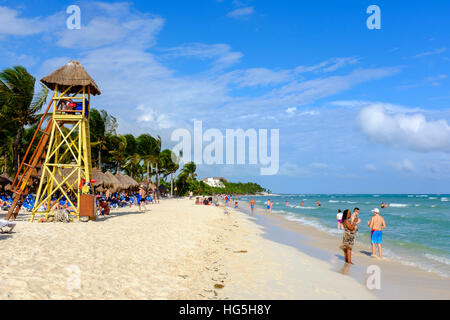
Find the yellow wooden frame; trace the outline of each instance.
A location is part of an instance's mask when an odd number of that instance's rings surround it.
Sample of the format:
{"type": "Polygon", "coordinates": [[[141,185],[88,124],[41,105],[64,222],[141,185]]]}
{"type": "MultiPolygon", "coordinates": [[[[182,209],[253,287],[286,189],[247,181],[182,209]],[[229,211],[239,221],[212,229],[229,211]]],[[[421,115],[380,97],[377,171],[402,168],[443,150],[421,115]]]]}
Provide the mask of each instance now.
{"type": "Polygon", "coordinates": [[[89,115],[85,117],[86,111],[91,105],[90,92],[90,88],[83,87],[76,93],[71,96],[69,92],[72,87],[68,87],[63,92],[58,93],[58,85],[56,85],[52,100],[53,98],[52,125],[52,129],[48,146],[45,160],[42,166],[42,173],[36,196],[35,203],[31,216],[32,222],[37,214],[44,214],[46,219],[50,215],[52,215],[51,197],[58,192],[57,203],[64,196],[75,211],[70,213],[79,219],[81,192],[78,187],[82,178],[89,182],[92,176],[91,157],[90,135],[89,130],[89,115]],[[66,114],[56,111],[60,100],[82,100],[83,107],[80,114],[66,114]],[[62,163],[62,159],[69,153],[74,163],[62,163]],[[70,168],[72,169],[65,177],[62,173],[62,168],[70,168]],[[76,173],[76,180],[71,184],[67,181],[76,173]],[[37,210],[46,203],[46,210],[38,212],[37,210]],[[57,182],[56,173],[62,177],[62,182],[57,182]],[[73,126],[67,129],[66,125],[73,126]],[[85,103],[87,97],[88,107],[85,103]]]}

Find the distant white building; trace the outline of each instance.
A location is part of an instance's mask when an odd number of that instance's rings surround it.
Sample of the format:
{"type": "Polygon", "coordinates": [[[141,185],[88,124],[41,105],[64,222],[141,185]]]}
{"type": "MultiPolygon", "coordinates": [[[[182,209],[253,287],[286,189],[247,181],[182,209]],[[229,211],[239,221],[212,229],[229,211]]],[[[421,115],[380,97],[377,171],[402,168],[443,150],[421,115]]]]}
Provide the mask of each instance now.
{"type": "Polygon", "coordinates": [[[211,177],[209,178],[204,178],[202,181],[206,184],[212,187],[223,188],[225,188],[224,182],[228,181],[225,178],[221,177],[211,177]]]}

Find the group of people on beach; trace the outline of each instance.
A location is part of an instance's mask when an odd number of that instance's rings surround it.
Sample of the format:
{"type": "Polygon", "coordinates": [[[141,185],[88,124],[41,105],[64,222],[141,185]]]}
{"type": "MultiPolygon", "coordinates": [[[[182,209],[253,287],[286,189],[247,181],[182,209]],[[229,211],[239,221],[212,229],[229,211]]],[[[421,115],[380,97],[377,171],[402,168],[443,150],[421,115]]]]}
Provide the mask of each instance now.
{"type": "MultiPolygon", "coordinates": [[[[225,207],[234,207],[232,208],[237,209],[239,208],[239,204],[236,197],[234,200],[232,195],[224,194],[220,194],[222,195],[204,196],[203,197],[197,196],[195,199],[195,205],[210,205],[219,206],[221,201],[223,202],[225,207]]],[[[193,199],[193,193],[191,190],[189,194],[189,199],[193,199]]]]}
{"type": "MultiPolygon", "coordinates": [[[[339,209],[336,217],[338,229],[344,230],[343,239],[340,248],[343,250],[346,263],[353,264],[351,259],[352,249],[355,242],[358,226],[362,222],[359,217],[360,209],[356,207],[351,213],[349,209],[344,210],[343,212],[339,209]]],[[[385,220],[380,214],[380,210],[376,208],[372,210],[373,215],[368,222],[368,226],[371,231],[371,236],[372,256],[376,257],[376,249],[378,248],[379,257],[382,258],[382,231],[386,226],[385,220]]]]}

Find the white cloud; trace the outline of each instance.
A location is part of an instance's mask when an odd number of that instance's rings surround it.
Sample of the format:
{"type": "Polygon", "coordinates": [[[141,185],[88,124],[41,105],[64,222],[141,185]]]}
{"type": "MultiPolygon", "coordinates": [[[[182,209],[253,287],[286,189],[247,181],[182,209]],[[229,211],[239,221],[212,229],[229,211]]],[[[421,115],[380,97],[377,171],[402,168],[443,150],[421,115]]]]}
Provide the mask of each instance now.
{"type": "Polygon", "coordinates": [[[224,80],[229,81],[237,84],[241,87],[266,86],[279,84],[291,80],[291,76],[292,74],[290,70],[273,71],[269,69],[263,68],[249,68],[251,69],[233,71],[226,74],[221,78],[224,80]]]}
{"type": "Polygon", "coordinates": [[[153,43],[156,35],[164,25],[164,19],[158,16],[143,14],[132,14],[128,3],[121,3],[109,4],[96,2],[92,5],[98,14],[86,23],[83,23],[80,29],[70,30],[64,27],[59,34],[58,46],[69,48],[83,48],[85,49],[96,48],[107,45],[111,45],[120,42],[125,46],[149,45],[153,43]]]}
{"type": "Polygon", "coordinates": [[[9,7],[0,6],[0,38],[6,36],[26,36],[38,34],[43,32],[47,30],[51,26],[50,21],[52,17],[47,18],[49,19],[43,19],[38,17],[29,19],[19,17],[20,12],[16,10],[8,8],[9,7]]]}
{"type": "Polygon", "coordinates": [[[360,108],[367,107],[375,105],[383,105],[387,112],[393,113],[394,112],[412,113],[423,112],[424,110],[420,108],[410,108],[400,105],[382,102],[371,101],[357,100],[339,100],[337,101],[333,101],[328,104],[331,105],[352,108],[360,108]]]}
{"type": "Polygon", "coordinates": [[[340,57],[336,58],[333,58],[312,66],[299,66],[294,69],[296,73],[319,72],[332,72],[338,69],[346,66],[355,64],[359,62],[359,59],[355,57],[340,57]]]}
{"type": "Polygon", "coordinates": [[[180,46],[164,50],[169,53],[167,55],[171,57],[191,57],[203,60],[214,60],[213,65],[217,68],[223,68],[228,67],[239,62],[243,55],[242,53],[233,51],[229,45],[225,44],[213,44],[211,45],[199,43],[191,43],[180,46]]]}
{"type": "Polygon", "coordinates": [[[392,167],[394,167],[397,171],[414,172],[416,169],[414,165],[410,160],[406,159],[405,160],[398,162],[392,162],[390,163],[392,167]]]}
{"type": "Polygon", "coordinates": [[[281,165],[279,169],[278,174],[280,176],[303,176],[307,174],[309,172],[304,168],[300,167],[296,164],[287,162],[281,165]]]}
{"type": "Polygon", "coordinates": [[[310,164],[310,167],[314,169],[326,169],[330,166],[329,165],[325,163],[321,163],[315,162],[310,164]]]}
{"type": "Polygon", "coordinates": [[[431,51],[423,52],[418,54],[414,56],[414,58],[418,58],[426,56],[442,54],[442,53],[446,52],[447,49],[445,48],[441,48],[431,51]]]}
{"type": "Polygon", "coordinates": [[[376,165],[372,164],[366,164],[365,167],[366,170],[369,171],[376,171],[377,169],[376,165]]]}
{"type": "Polygon", "coordinates": [[[233,18],[237,18],[246,17],[253,14],[254,12],[254,7],[252,6],[248,6],[250,7],[245,7],[236,9],[228,13],[227,16],[233,18]]]}
{"type": "Polygon", "coordinates": [[[441,84],[440,81],[444,80],[448,77],[447,76],[446,74],[440,74],[436,76],[433,76],[425,78],[425,82],[426,81],[430,83],[434,86],[439,86],[441,84]]]}
{"type": "Polygon", "coordinates": [[[450,152],[450,127],[446,120],[443,119],[434,121],[427,120],[425,116],[419,113],[409,114],[400,112],[390,113],[383,104],[377,103],[362,109],[357,116],[357,121],[363,133],[373,142],[385,144],[421,152],[432,152],[437,151],[450,152]]]}
{"type": "Polygon", "coordinates": [[[171,119],[170,115],[160,113],[154,110],[150,107],[145,106],[141,103],[136,109],[138,114],[137,119],[138,122],[147,122],[155,128],[166,129],[173,127],[175,123],[171,119]]]}

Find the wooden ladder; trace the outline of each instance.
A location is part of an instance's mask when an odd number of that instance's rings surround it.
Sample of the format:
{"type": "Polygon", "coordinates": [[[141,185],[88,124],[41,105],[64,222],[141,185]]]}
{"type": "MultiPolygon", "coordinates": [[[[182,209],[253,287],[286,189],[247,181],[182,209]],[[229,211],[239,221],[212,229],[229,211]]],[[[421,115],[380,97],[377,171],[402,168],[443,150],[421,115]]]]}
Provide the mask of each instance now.
{"type": "Polygon", "coordinates": [[[35,179],[38,178],[38,173],[45,159],[47,146],[49,141],[52,127],[53,119],[50,118],[45,129],[41,131],[41,127],[46,117],[53,102],[52,98],[40,121],[20,165],[12,184],[11,190],[15,195],[12,204],[7,213],[6,218],[8,221],[11,217],[15,220],[25,199],[33,185],[35,179]],[[30,153],[35,140],[40,131],[42,135],[32,154],[30,153]]]}

